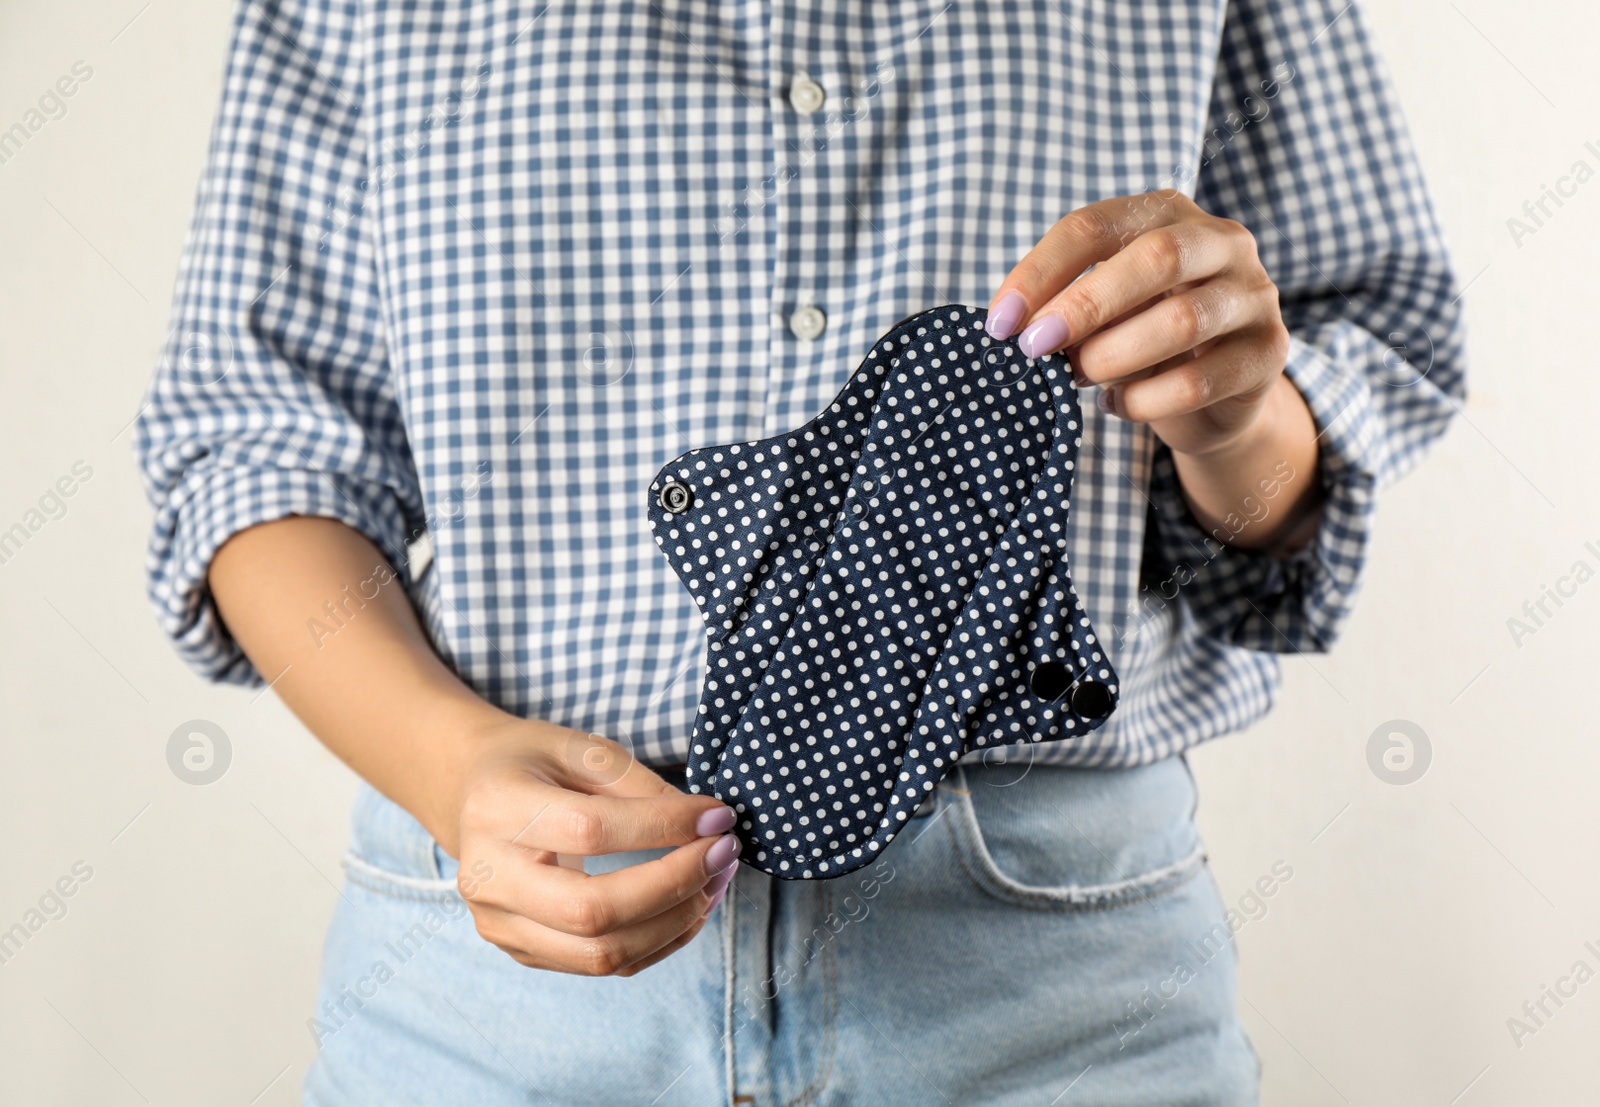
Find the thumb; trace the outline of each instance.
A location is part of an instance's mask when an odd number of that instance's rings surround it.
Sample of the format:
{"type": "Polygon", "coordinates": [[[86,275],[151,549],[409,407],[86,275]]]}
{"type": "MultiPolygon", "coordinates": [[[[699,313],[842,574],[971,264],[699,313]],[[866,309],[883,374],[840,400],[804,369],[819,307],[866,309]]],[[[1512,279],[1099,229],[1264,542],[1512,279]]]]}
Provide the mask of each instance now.
{"type": "Polygon", "coordinates": [[[719,835],[731,828],[735,820],[732,810],[714,797],[684,793],[636,758],[626,746],[596,734],[573,731],[567,743],[563,767],[568,785],[576,791],[619,798],[654,799],[666,806],[671,822],[694,825],[701,836],[719,835]]]}

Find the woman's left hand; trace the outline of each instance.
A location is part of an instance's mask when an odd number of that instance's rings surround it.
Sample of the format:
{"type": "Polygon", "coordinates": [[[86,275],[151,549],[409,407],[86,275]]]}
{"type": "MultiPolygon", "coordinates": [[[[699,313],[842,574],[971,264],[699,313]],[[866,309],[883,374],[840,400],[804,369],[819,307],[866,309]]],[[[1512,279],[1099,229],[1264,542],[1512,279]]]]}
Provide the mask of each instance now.
{"type": "Polygon", "coordinates": [[[1175,453],[1204,456],[1240,443],[1261,421],[1275,386],[1294,388],[1283,376],[1290,338],[1280,314],[1278,292],[1259,259],[1253,234],[1238,222],[1210,215],[1182,193],[1166,191],[1100,201],[1065,215],[1012,270],[992,300],[986,327],[993,338],[1006,339],[1022,328],[1016,342],[1026,356],[1037,357],[1065,349],[1079,383],[1102,384],[1099,407],[1122,418],[1147,424],[1175,453]]]}

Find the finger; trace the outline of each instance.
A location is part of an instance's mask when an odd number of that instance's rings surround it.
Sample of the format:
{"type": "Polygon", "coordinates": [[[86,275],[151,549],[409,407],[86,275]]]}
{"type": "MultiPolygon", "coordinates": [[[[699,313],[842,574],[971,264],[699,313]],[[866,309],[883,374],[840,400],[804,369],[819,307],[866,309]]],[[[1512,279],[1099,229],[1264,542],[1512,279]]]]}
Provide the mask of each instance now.
{"type": "Polygon", "coordinates": [[[510,802],[519,810],[530,812],[527,822],[509,838],[515,844],[526,848],[587,857],[625,851],[672,847],[730,831],[736,818],[732,810],[711,797],[686,795],[671,788],[668,794],[635,797],[575,792],[530,776],[526,781],[525,794],[510,802]]]}
{"type": "Polygon", "coordinates": [[[730,828],[734,819],[731,810],[713,796],[686,794],[641,762],[624,746],[598,735],[574,731],[567,747],[564,783],[582,792],[643,799],[660,798],[702,813],[697,824],[701,836],[720,834],[730,828]]]}
{"type": "Polygon", "coordinates": [[[1183,194],[1169,190],[1103,200],[1077,209],[1058,220],[1010,272],[992,300],[985,326],[992,338],[1003,339],[1011,336],[1060,290],[1072,283],[1091,265],[1109,259],[1144,232],[1171,224],[1200,210],[1183,194]]]}
{"type": "Polygon", "coordinates": [[[1081,343],[1140,304],[1184,284],[1208,280],[1226,268],[1239,244],[1213,222],[1192,222],[1158,228],[1138,237],[1124,250],[1110,258],[1051,298],[1018,338],[1018,346],[1027,357],[1039,357],[1053,352],[1068,342],[1081,343]]]}
{"type": "Polygon", "coordinates": [[[1123,319],[1104,326],[1074,349],[1072,361],[1080,375],[1092,384],[1114,381],[1184,354],[1258,319],[1264,308],[1243,290],[1226,281],[1210,281],[1153,302],[1123,319]]]}
{"type": "Polygon", "coordinates": [[[1243,333],[1224,339],[1198,358],[1181,355],[1141,379],[1109,385],[1101,393],[1108,410],[1128,421],[1146,423],[1191,413],[1268,386],[1282,363],[1275,365],[1273,344],[1252,333],[1243,333]]]}
{"type": "Polygon", "coordinates": [[[697,936],[709,920],[711,915],[722,901],[736,874],[737,865],[733,865],[710,882],[706,889],[711,898],[705,913],[697,924],[682,936],[663,948],[619,972],[619,976],[631,976],[665,959],[685,946],[697,936]]]}
{"type": "Polygon", "coordinates": [[[481,907],[474,912],[480,935],[525,965],[580,975],[608,976],[660,950],[700,922],[710,903],[710,897],[702,892],[658,915],[628,927],[597,937],[580,937],[550,929],[520,915],[492,907],[481,907]]]}
{"type": "Polygon", "coordinates": [[[706,891],[711,882],[737,862],[739,842],[729,834],[713,840],[701,840],[675,850],[661,858],[594,876],[540,862],[530,850],[504,849],[492,862],[497,879],[476,884],[472,902],[518,914],[550,929],[580,937],[598,937],[647,920],[706,891]]]}
{"type": "Polygon", "coordinates": [[[563,782],[586,792],[601,792],[621,796],[648,797],[682,793],[637,759],[627,747],[600,735],[573,730],[568,739],[564,762],[567,777],[563,782]]]}
{"type": "Polygon", "coordinates": [[[686,946],[696,938],[704,928],[710,917],[709,911],[687,931],[657,951],[618,971],[615,975],[622,977],[631,977],[666,959],[686,946]]]}

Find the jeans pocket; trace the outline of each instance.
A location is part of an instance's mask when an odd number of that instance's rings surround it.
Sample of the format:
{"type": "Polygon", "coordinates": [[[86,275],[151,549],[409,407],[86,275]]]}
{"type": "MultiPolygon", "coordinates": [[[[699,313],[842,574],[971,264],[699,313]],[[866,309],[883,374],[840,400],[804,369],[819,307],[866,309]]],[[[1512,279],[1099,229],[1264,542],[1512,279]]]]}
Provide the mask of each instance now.
{"type": "Polygon", "coordinates": [[[987,766],[962,765],[946,782],[951,807],[947,816],[959,866],[968,880],[987,896],[1013,905],[1060,912],[1105,910],[1143,902],[1169,893],[1205,871],[1206,851],[1193,822],[1192,779],[1176,758],[1164,763],[1131,770],[1089,770],[1036,766],[1019,779],[1015,772],[1001,772],[999,784],[987,766]]]}
{"type": "Polygon", "coordinates": [[[447,872],[441,862],[447,858],[417,819],[365,783],[360,786],[353,810],[351,844],[341,860],[349,882],[376,893],[406,900],[447,901],[461,898],[453,871],[447,872]]]}

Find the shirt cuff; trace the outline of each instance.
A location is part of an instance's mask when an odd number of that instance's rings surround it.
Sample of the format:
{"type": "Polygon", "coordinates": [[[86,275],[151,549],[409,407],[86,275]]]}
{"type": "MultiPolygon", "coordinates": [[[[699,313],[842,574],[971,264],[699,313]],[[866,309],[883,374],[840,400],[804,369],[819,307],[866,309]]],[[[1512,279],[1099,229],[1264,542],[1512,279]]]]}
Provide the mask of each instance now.
{"type": "MultiPolygon", "coordinates": [[[[159,622],[183,660],[209,681],[255,686],[266,683],[228,631],[217,610],[206,579],[214,554],[230,537],[251,526],[290,516],[315,516],[339,520],[364,534],[380,548],[403,586],[407,581],[407,523],[397,496],[384,484],[321,471],[286,469],[231,468],[198,474],[169,497],[157,521],[150,556],[150,597],[159,622]]],[[[306,619],[323,618],[322,612],[306,612],[306,619]]]]}
{"type": "Polygon", "coordinates": [[[1380,472],[1378,422],[1367,379],[1355,358],[1337,360],[1298,338],[1293,338],[1285,372],[1306,400],[1319,434],[1319,479],[1323,495],[1316,535],[1290,554],[1246,550],[1225,544],[1275,510],[1273,483],[1297,479],[1286,467],[1266,478],[1255,503],[1244,505],[1212,534],[1203,530],[1193,517],[1184,498],[1171,451],[1158,440],[1153,459],[1150,491],[1149,546],[1164,580],[1172,582],[1204,634],[1235,647],[1274,653],[1326,652],[1333,646],[1350,614],[1361,583],[1380,472]]]}

